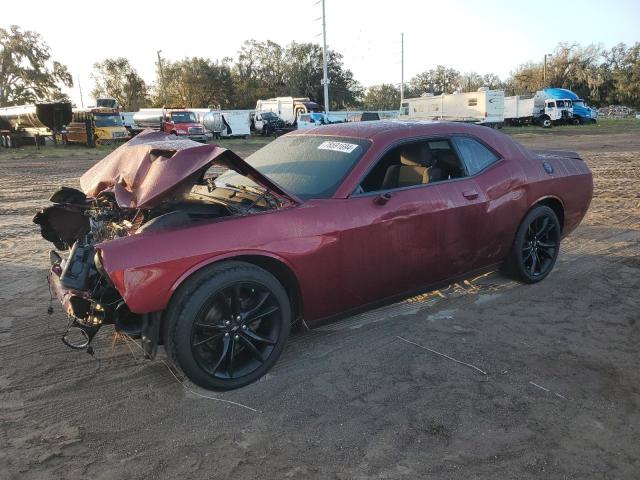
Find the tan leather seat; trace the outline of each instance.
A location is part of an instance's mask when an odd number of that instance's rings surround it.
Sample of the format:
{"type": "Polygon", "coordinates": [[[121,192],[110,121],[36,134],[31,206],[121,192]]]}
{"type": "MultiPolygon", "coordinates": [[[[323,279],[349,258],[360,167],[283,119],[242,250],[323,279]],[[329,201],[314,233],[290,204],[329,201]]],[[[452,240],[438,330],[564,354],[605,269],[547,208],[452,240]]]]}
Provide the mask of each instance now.
{"type": "Polygon", "coordinates": [[[432,162],[431,152],[427,144],[421,143],[405,146],[400,153],[400,157],[401,165],[392,165],[387,170],[382,185],[383,190],[395,188],[400,188],[409,186],[429,183],[429,172],[432,162]]]}

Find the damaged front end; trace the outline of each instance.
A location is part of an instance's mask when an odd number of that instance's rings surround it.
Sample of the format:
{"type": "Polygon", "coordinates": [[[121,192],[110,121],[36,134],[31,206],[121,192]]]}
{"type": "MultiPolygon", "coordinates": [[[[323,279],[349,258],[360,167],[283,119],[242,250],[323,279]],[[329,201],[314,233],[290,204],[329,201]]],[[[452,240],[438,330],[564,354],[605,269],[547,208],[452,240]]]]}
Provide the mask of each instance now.
{"type": "MultiPolygon", "coordinates": [[[[86,197],[83,192],[65,187],[55,193],[51,198],[53,205],[42,210],[36,214],[33,221],[41,227],[43,237],[53,243],[59,251],[70,251],[65,259],[57,250],[50,250],[51,268],[48,275],[48,279],[51,296],[59,301],[69,319],[62,341],[71,348],[92,352],[91,342],[103,324],[113,324],[116,330],[133,338],[140,338],[147,357],[154,357],[158,342],[160,322],[158,314],[138,314],[131,312],[103,268],[99,244],[112,239],[133,234],[145,220],[146,211],[123,209],[116,204],[112,194],[104,193],[95,198],[86,197]]],[[[49,314],[54,311],[50,305],[49,314]]]]}
{"type": "Polygon", "coordinates": [[[185,228],[200,222],[212,222],[227,217],[242,216],[282,207],[297,201],[230,151],[214,145],[205,145],[147,130],[123,145],[92,167],[80,179],[81,190],[64,187],[53,194],[50,200],[53,204],[39,211],[32,220],[40,226],[42,236],[57,248],[50,252],[51,269],[48,275],[51,298],[57,297],[69,319],[63,342],[71,348],[92,351],[91,342],[102,325],[113,324],[116,331],[141,340],[146,356],[152,358],[162,340],[160,333],[162,312],[131,311],[123,297],[124,291],[115,273],[108,274],[101,256],[101,247],[116,239],[124,237],[150,235],[163,230],[185,228]],[[215,176],[228,169],[232,169],[253,181],[253,187],[235,187],[227,184],[216,185],[215,176]],[[70,251],[66,259],[58,251],[70,251]]]}

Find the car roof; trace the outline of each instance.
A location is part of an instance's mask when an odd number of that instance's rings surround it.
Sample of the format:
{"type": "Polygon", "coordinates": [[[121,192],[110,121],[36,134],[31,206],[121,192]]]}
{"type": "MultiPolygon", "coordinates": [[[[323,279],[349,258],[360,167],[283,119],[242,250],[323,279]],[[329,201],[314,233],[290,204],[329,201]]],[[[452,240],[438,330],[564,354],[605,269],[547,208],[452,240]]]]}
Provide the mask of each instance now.
{"type": "Polygon", "coordinates": [[[463,123],[419,120],[376,120],[378,121],[348,122],[331,124],[289,133],[288,135],[329,136],[375,140],[382,140],[388,138],[399,138],[419,136],[446,135],[461,133],[477,134],[481,131],[490,130],[486,127],[463,123]]]}

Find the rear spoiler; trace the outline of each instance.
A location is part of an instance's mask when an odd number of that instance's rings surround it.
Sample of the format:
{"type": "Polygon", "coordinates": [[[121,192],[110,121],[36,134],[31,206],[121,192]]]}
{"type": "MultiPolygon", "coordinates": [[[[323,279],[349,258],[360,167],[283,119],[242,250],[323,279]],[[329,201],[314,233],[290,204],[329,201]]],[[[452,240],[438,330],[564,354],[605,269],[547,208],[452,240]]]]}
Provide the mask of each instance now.
{"type": "Polygon", "coordinates": [[[567,151],[545,150],[534,150],[530,151],[537,157],[542,158],[566,158],[582,160],[582,159],[578,153],[573,151],[567,151]]]}

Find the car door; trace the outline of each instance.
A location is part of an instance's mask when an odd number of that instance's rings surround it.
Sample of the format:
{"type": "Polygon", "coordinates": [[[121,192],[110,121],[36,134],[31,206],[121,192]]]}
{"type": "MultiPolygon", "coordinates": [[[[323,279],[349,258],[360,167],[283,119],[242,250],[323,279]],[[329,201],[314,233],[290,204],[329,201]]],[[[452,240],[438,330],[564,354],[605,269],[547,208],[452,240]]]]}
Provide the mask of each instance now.
{"type": "Polygon", "coordinates": [[[475,267],[480,268],[500,262],[509,252],[519,220],[523,216],[526,203],[522,187],[524,183],[524,174],[518,162],[510,162],[478,138],[466,136],[453,136],[452,141],[456,148],[460,158],[464,163],[468,173],[475,181],[478,191],[486,200],[484,211],[479,214],[479,220],[476,225],[475,232],[477,240],[477,255],[475,267]]]}
{"type": "Polygon", "coordinates": [[[457,178],[439,182],[374,192],[355,192],[345,203],[345,214],[348,221],[340,237],[341,269],[345,277],[341,283],[344,287],[345,306],[356,306],[375,302],[391,296],[416,290],[460,275],[477,263],[475,228],[479,217],[484,209],[485,198],[473,178],[457,178]]]}

